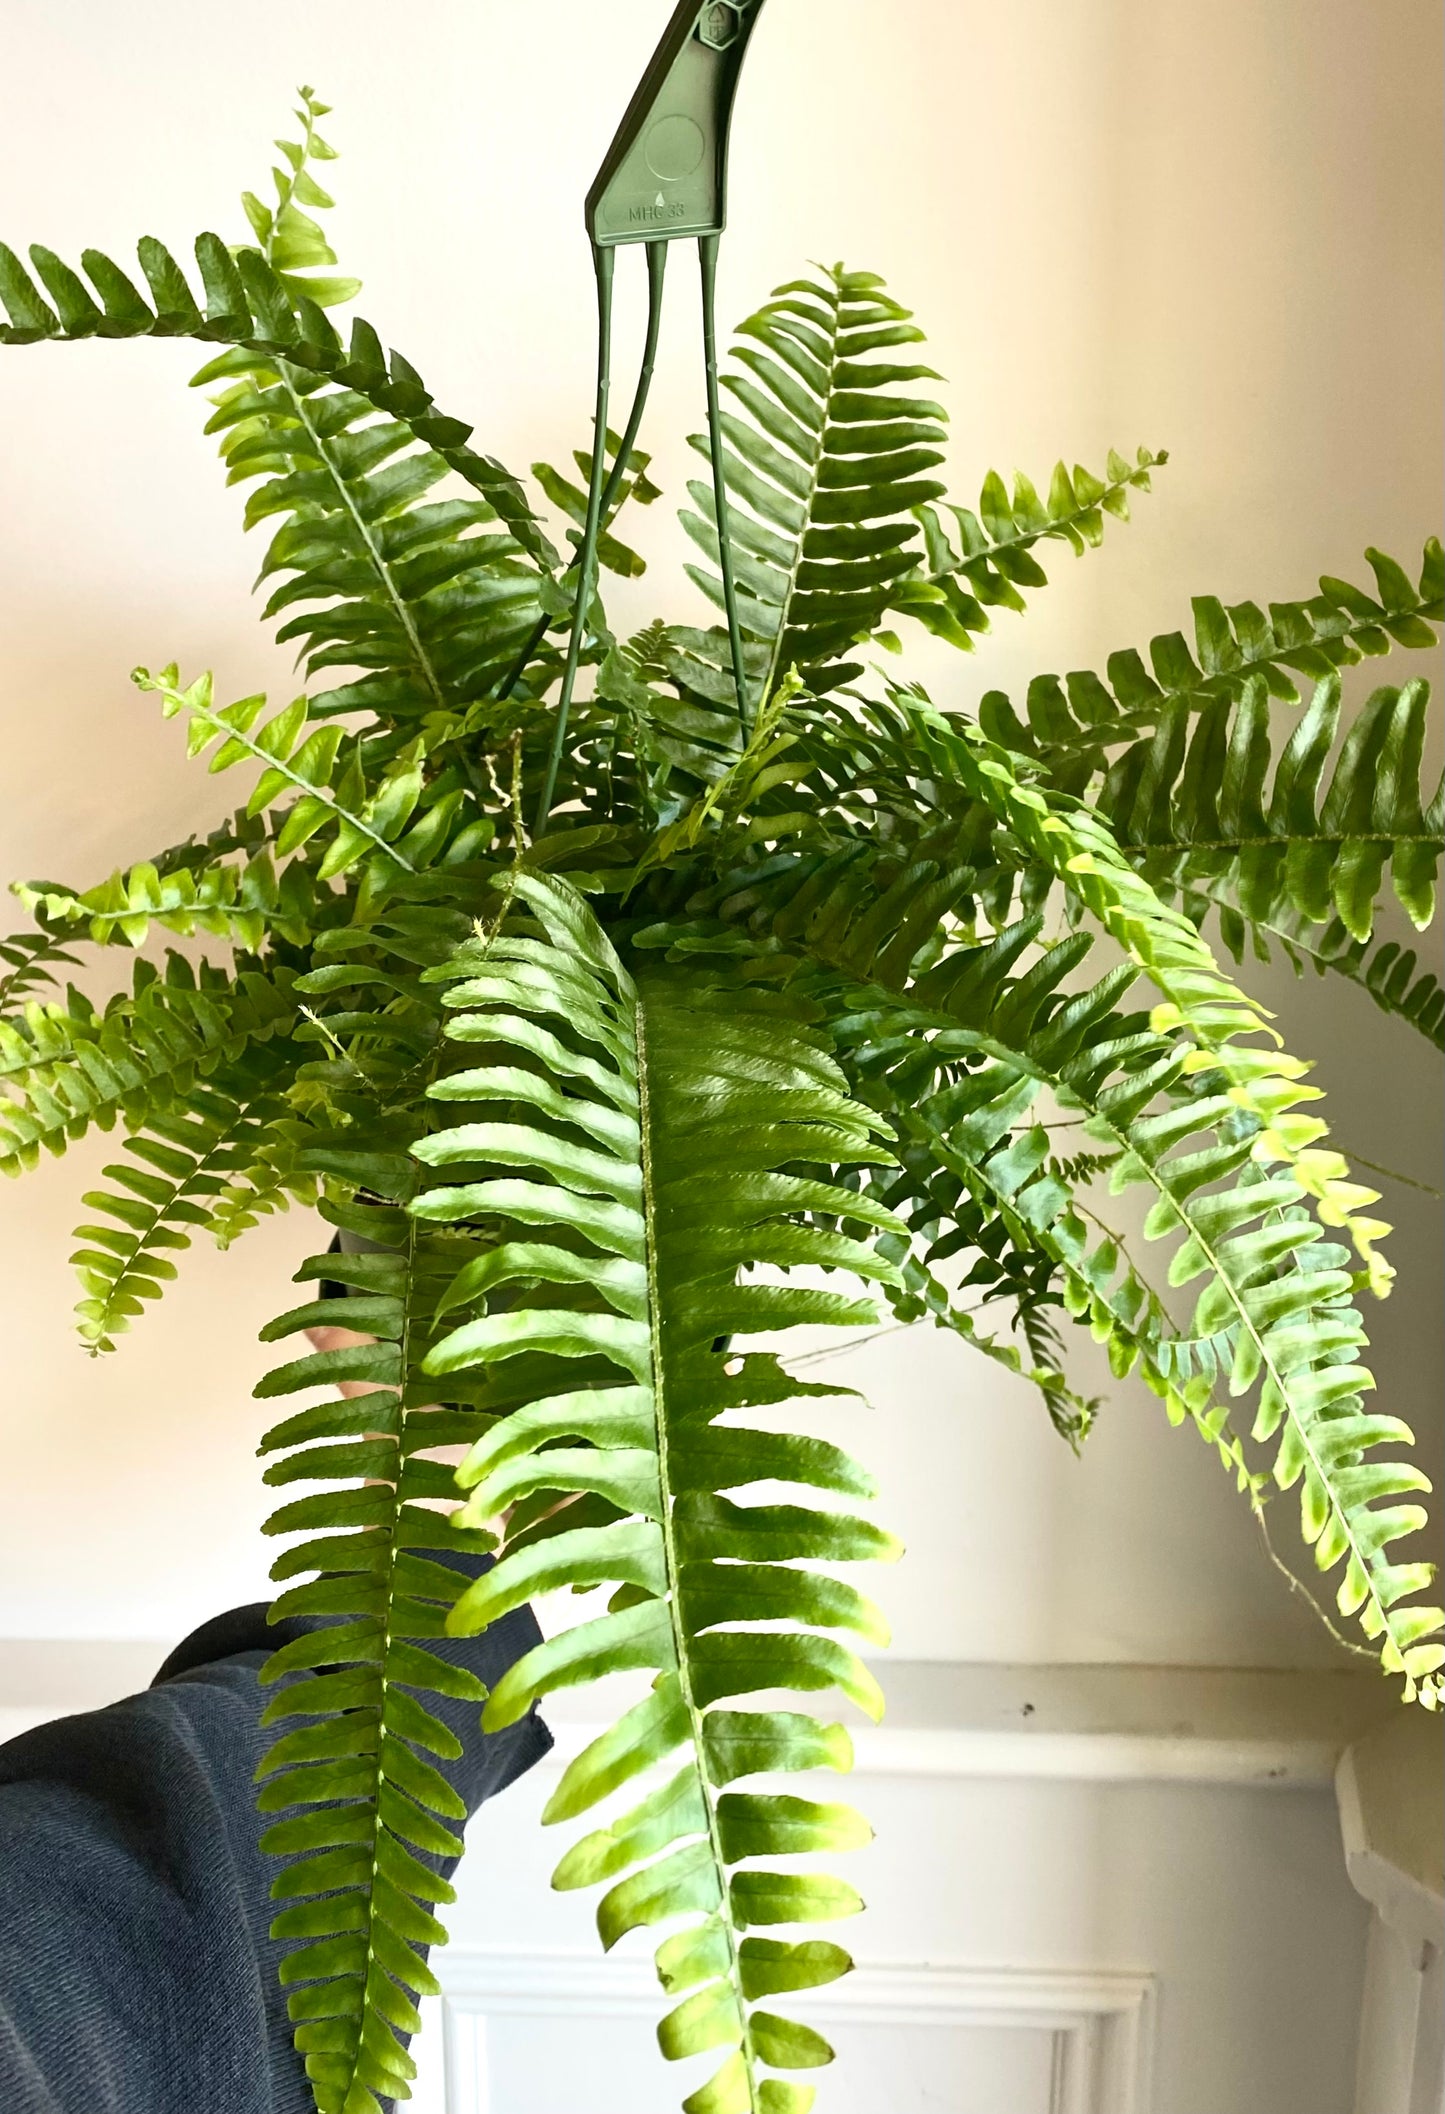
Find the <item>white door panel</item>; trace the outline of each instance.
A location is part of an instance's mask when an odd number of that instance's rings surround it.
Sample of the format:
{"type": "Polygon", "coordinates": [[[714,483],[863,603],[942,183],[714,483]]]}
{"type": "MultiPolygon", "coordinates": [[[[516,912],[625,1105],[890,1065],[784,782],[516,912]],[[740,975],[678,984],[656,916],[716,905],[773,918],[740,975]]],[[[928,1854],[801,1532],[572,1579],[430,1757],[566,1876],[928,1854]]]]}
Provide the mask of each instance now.
{"type": "MultiPolygon", "coordinates": [[[[871,1908],[843,1937],[861,1960],[858,1975],[797,2005],[846,2059],[820,2076],[819,2114],[1223,2114],[1352,2114],[1367,1913],[1345,1877],[1334,1800],[1328,1791],[1141,1782],[1015,1781],[869,1773],[853,1789],[878,1831],[878,1846],[845,1864],[871,1908]]],[[[445,1987],[446,2031],[430,2036],[420,2114],[597,2114],[674,2114],[698,2076],[660,2062],[653,2030],[666,2006],[644,1951],[604,1960],[597,1946],[589,1898],[551,1893],[548,1875],[573,1831],[537,1825],[556,1771],[545,1766],[477,1817],[450,1922],[455,1944],[437,1963],[445,1987]]]]}
{"type": "MultiPolygon", "coordinates": [[[[829,2114],[946,2114],[1144,2114],[1153,1990],[1146,1979],[962,1968],[865,1966],[840,1989],[800,2001],[800,2009],[833,2040],[842,2062],[824,2081],[829,2114]]],[[[444,2095],[449,2114],[669,2114],[716,2066],[716,2057],[673,2070],[658,2055],[650,2030],[663,2007],[650,1972],[641,1961],[610,1963],[582,1957],[461,1951],[443,1961],[445,2031],[429,2048],[424,2114],[444,2095]]]]}

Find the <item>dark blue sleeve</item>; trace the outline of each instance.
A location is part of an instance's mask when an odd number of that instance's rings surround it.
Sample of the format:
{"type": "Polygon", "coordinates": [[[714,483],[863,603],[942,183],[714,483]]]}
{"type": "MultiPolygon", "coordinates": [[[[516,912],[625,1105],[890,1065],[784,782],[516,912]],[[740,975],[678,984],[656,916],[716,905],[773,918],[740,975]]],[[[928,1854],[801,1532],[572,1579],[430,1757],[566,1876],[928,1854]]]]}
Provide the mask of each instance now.
{"type": "MultiPolygon", "coordinates": [[[[260,1668],[276,1645],[322,1625],[310,1620],[268,1627],[264,1605],[229,1614],[203,1627],[171,1656],[148,1692],[105,1710],[45,1725],[0,1748],[0,2110],[12,2114],[310,2114],[310,2090],[295,2052],[277,1971],[282,1950],[269,1938],[276,1860],[261,1853],[252,1774],[276,1733],[261,1726],[260,1668]]],[[[463,1744],[462,1758],[444,1769],[471,1812],[505,1788],[546,1753],[551,1737],[535,1715],[497,1736],[481,1733],[477,1705],[429,1698],[463,1744]]],[[[540,1639],[533,1616],[522,1609],[477,1639],[429,1645],[491,1686],[540,1639]]]]}

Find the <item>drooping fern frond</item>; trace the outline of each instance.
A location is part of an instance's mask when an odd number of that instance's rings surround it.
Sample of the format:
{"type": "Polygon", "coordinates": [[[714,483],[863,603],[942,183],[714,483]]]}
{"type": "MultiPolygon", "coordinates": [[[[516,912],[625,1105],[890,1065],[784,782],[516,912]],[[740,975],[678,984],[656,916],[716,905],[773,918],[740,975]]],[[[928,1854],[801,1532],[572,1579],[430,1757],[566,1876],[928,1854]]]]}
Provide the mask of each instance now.
{"type": "MultiPolygon", "coordinates": [[[[434,1503],[455,1495],[451,1471],[431,1457],[437,1448],[474,1441],[480,1422],[467,1412],[429,1407],[416,1384],[436,1297],[456,1266],[396,1205],[347,1206],[334,1214],[377,1252],[313,1258],[300,1280],[331,1279],[349,1288],[346,1301],[315,1300],[282,1317],[264,1333],[272,1342],[339,1319],[373,1343],[302,1356],[272,1373],[256,1390],[263,1400],[323,1392],[264,1436],[268,1485],[321,1484],[322,1490],[284,1504],[266,1524],[269,1535],[301,1535],[272,1571],[284,1587],[272,1615],[327,1618],[273,1654],[261,1677],[276,1689],[262,1722],[284,1729],[258,1768],[265,1850],[287,1860],[270,1891],[279,1908],[271,1935],[288,1947],[282,1973],[297,2043],[322,2114],[381,2114],[381,2103],[407,2097],[416,2066],[403,2041],[420,2028],[415,1998],[438,1990],[423,1954],[446,1936],[432,1911],[455,1896],[441,1865],[460,1856],[465,1804],[446,1770],[463,1752],[455,1725],[438,1716],[438,1699],[480,1705],[483,1685],[440,1647],[446,1617],[475,1572],[447,1560],[486,1552],[493,1537],[460,1530],[434,1503]],[[348,1399],[334,1396],[336,1382],[352,1386],[348,1399]]],[[[388,1170],[404,1197],[410,1174],[383,1127],[367,1139],[376,1171],[388,1170]]]]}
{"type": "Polygon", "coordinates": [[[618,1590],[609,1614],[550,1639],[515,1667],[489,1697],[483,1723],[502,1729],[546,1694],[628,1668],[652,1674],[651,1693],[569,1767],[547,1817],[570,1820],[666,1764],[666,1778],[564,1858],[558,1886],[609,1885],[597,1915],[605,1946],[653,1924],[682,1925],[659,1950],[659,1977],[679,2003],[659,2033],[670,2059],[725,2050],[724,2068],[687,2106],[749,2114],[801,2114],[812,2096],[763,2074],[824,2064],[832,2053],[813,2031],[754,2008],[760,1998],[834,1979],[851,1965],[839,1948],[755,1938],[750,1932],[827,1920],[861,1905],[849,1886],[755,1863],[860,1844],[868,1832],[846,1808],[737,1786],[761,1774],[847,1765],[847,1735],[792,1712],[724,1708],[761,1691],[842,1689],[873,1715],[882,1707],[875,1680],[830,1629],[883,1639],[881,1618],[853,1588],[797,1565],[896,1554],[890,1539],[860,1519],[809,1504],[738,1503],[731,1493],[774,1481],[855,1499],[871,1495],[870,1478],[834,1446],[739,1426],[732,1417],[810,1392],[740,1340],[801,1325],[871,1322],[871,1302],[750,1274],[816,1265],[888,1281],[896,1273],[860,1240],[807,1223],[819,1211],[889,1230],[892,1216],[829,1179],[832,1166],[879,1163],[874,1120],[849,1099],[817,1036],[776,1002],[654,968],[635,983],[581,899],[561,884],[518,876],[514,898],[533,915],[465,948],[441,971],[453,1040],[485,1061],[437,1081],[432,1098],[480,1117],[421,1143],[418,1156],[457,1183],[417,1197],[414,1217],[478,1228],[485,1244],[445,1300],[463,1318],[425,1361],[437,1379],[516,1369],[516,1408],[476,1445],[459,1479],[474,1492],[464,1518],[480,1526],[541,1493],[582,1495],[591,1512],[563,1511],[544,1533],[515,1533],[500,1562],[459,1604],[448,1627],[474,1632],[542,1590],[608,1583],[618,1590]]]}
{"type": "MultiPolygon", "coordinates": [[[[1302,1483],[1304,1529],[1322,1570],[1345,1566],[1339,1604],[1381,1645],[1386,1667],[1431,1690],[1445,1658],[1439,1611],[1402,1604],[1428,1583],[1428,1569],[1392,1562],[1389,1546],[1424,1524],[1418,1506],[1393,1502],[1429,1486],[1415,1467],[1362,1456],[1412,1436],[1399,1418],[1365,1416],[1361,1397],[1375,1385],[1353,1354],[1365,1337],[1351,1302],[1358,1282],[1385,1291],[1391,1277],[1377,1246],[1387,1228],[1367,1215],[1378,1194],[1352,1182],[1343,1156],[1324,1148],[1325,1124],[1294,1111],[1314,1094],[1299,1083],[1305,1067],[1255,1040],[1267,1025],[1257,1010],[1222,973],[1188,921],[1166,909],[1125,861],[1101,818],[1082,808],[1064,817],[1019,783],[1001,754],[940,719],[929,725],[932,741],[949,749],[953,768],[1071,888],[1164,997],[1120,1079],[1112,1079],[1115,1050],[1102,1076],[1058,1073],[1048,1081],[1060,1103],[1085,1115],[1087,1136],[1121,1154],[1110,1187],[1151,1186],[1150,1238],[1178,1237],[1169,1280],[1178,1287],[1203,1279],[1189,1336],[1197,1342],[1227,1338],[1229,1387],[1238,1396],[1259,1387],[1255,1437],[1280,1442],[1275,1474],[1284,1489],[1302,1483]],[[1357,1280],[1348,1250],[1330,1239],[1334,1227],[1350,1235],[1364,1268],[1357,1280]]],[[[1034,1179],[1056,1208],[1074,1209],[1067,1188],[1048,1173],[1049,1135],[1038,1128],[1019,1136],[1020,1118],[1034,1094],[1018,1052],[983,1102],[956,1080],[944,1105],[972,1120],[972,1148],[1003,1141],[1004,1193],[1034,1179]]],[[[1060,1010],[1051,1032],[1066,1041],[1093,1022],[1106,981],[1060,1010]]],[[[973,969],[966,955],[946,960],[915,985],[917,995],[936,1001],[973,969]]],[[[1008,1008],[992,1005],[986,1039],[996,1047],[1010,1043],[1008,1008]]],[[[1036,967],[1024,982],[1031,1002],[1051,985],[1036,967]]]]}
{"type": "Polygon", "coordinates": [[[1431,650],[1445,616],[1445,547],[1434,537],[1426,545],[1418,586],[1395,561],[1376,549],[1366,553],[1377,582],[1378,600],[1348,582],[1326,577],[1311,601],[1270,604],[1268,616],[1253,602],[1227,607],[1212,597],[1194,599],[1195,645],[1176,632],[1153,640],[1148,665],[1134,649],[1110,656],[1106,680],[1088,672],[1039,677],[1029,688],[1024,721],[1003,692],[989,692],[980,705],[980,722],[992,740],[1014,751],[1041,759],[1062,788],[1081,794],[1116,749],[1155,731],[1177,708],[1192,714],[1219,700],[1240,701],[1251,679],[1261,680],[1274,700],[1299,702],[1298,676],[1316,682],[1395,648],[1431,650]]]}
{"type": "MultiPolygon", "coordinates": [[[[880,626],[893,586],[917,564],[919,530],[912,510],[943,495],[932,473],[942,460],[946,413],[938,403],[899,392],[919,381],[939,379],[931,368],[889,357],[893,349],[923,342],[923,334],[873,275],[838,269],[786,285],[739,329],[745,339],[723,384],[741,410],[723,420],[730,448],[728,472],[745,630],[769,655],[760,695],[766,698],[789,668],[796,666],[815,688],[826,685],[822,672],[880,626]]],[[[715,501],[709,484],[689,486],[697,511],[683,514],[684,525],[710,563],[688,571],[717,607],[722,605],[715,501]]]]}
{"type": "MultiPolygon", "coordinates": [[[[114,1350],[115,1341],[178,1274],[174,1256],[190,1247],[197,1229],[231,1241],[240,1233],[249,1173],[267,1149],[270,1127],[285,1116],[279,1092],[295,1069],[295,1057],[274,1045],[257,1046],[218,1080],[194,1083],[177,1106],[152,1112],[143,1133],[125,1140],[130,1161],[105,1167],[102,1178],[112,1187],[85,1194],[86,1208],[110,1223],[82,1223],[75,1237],[86,1244],[71,1256],[86,1295],[77,1310],[82,1341],[94,1354],[114,1350]]],[[[279,1204],[294,1195],[315,1202],[316,1181],[293,1169],[288,1185],[266,1188],[279,1204]]]]}
{"type": "Polygon", "coordinates": [[[1251,678],[1237,707],[1223,700],[1207,706],[1191,723],[1184,707],[1173,707],[1151,742],[1136,744],[1114,763],[1094,804],[1152,881],[1198,890],[1233,904],[1247,923],[1278,929],[1288,919],[1324,926],[1337,916],[1354,942],[1370,942],[1386,877],[1418,930],[1434,919],[1436,873],[1445,849],[1445,781],[1427,804],[1420,780],[1430,706],[1428,684],[1376,690],[1353,722],[1331,770],[1342,710],[1339,678],[1323,681],[1275,766],[1268,700],[1262,680],[1251,678]]]}
{"type": "Polygon", "coordinates": [[[0,1081],[9,1091],[0,1105],[0,1172],[15,1176],[37,1164],[42,1149],[58,1156],[93,1127],[109,1131],[120,1118],[137,1129],[155,1112],[172,1110],[219,1067],[237,1062],[251,1046],[290,1032],[298,1015],[293,976],[279,969],[267,975],[246,967],[230,978],[203,963],[199,977],[187,961],[172,955],[162,978],[148,962],[137,963],[134,988],[98,1013],[75,993],[67,1007],[29,1005],[20,1021],[0,1024],[0,1081]]]}
{"type": "Polygon", "coordinates": [[[991,471],[984,482],[977,511],[955,505],[943,510],[926,505],[917,510],[925,532],[926,560],[892,589],[889,609],[916,618],[928,631],[970,652],[976,637],[991,630],[990,610],[999,606],[1020,614],[1027,608],[1023,593],[1049,585],[1035,551],[1045,540],[1065,541],[1077,556],[1102,544],[1107,519],[1130,520],[1130,492],[1150,492],[1152,471],[1167,464],[1168,453],[1139,448],[1134,465],[1112,450],[1103,480],[1078,464],[1071,473],[1062,460],[1056,465],[1045,500],[1023,472],[1016,475],[1012,499],[1003,478],[991,471]],[[945,510],[955,519],[957,542],[942,517],[945,510]]]}
{"type": "MultiPolygon", "coordinates": [[[[1360,1398],[1375,1384],[1352,1354],[1363,1342],[1348,1254],[1329,1229],[1349,1229],[1374,1288],[1388,1287],[1372,1191],[1351,1183],[1343,1158],[1322,1148],[1323,1123],[1292,1112],[1309,1095],[1294,1061],[1256,1043],[1265,1020],[1219,970],[1189,922],[1155,898],[1095,815],[1055,813],[973,729],[930,713],[914,698],[918,738],[932,776],[987,802],[1019,841],[1082,900],[1136,964],[1068,1001],[1059,994],[1089,952],[1082,934],[1014,973],[1041,929],[1035,920],[983,947],[958,947],[918,964],[928,923],[909,924],[917,905],[935,925],[946,903],[929,868],[909,869],[883,889],[874,860],[855,860],[839,917],[805,884],[800,915],[759,888],[753,899],[753,933],[765,900],[773,948],[909,990],[900,1000],[840,998],[860,1010],[833,1022],[845,1046],[861,1040],[857,1084],[895,1123],[902,1171],[880,1193],[907,1217],[925,1269],[981,1239],[977,1207],[1000,1226],[1012,1257],[1040,1252],[1072,1313],[1089,1318],[1120,1374],[1139,1367],[1177,1421],[1191,1415],[1248,1491],[1258,1490],[1229,1422],[1229,1395],[1259,1391],[1256,1438],[1282,1437],[1275,1473],[1284,1488],[1304,1480],[1304,1526],[1324,1569],[1346,1564],[1340,1602],[1381,1645],[1387,1666],[1432,1692],[1442,1654],[1436,1610],[1401,1604],[1429,1581],[1421,1566],[1395,1564],[1388,1547],[1422,1523],[1418,1508],[1390,1502],[1425,1486],[1418,1470],[1389,1462],[1360,1466],[1351,1452],[1409,1440],[1398,1418],[1364,1419],[1360,1398]],[[1175,1237],[1174,1283],[1209,1277],[1190,1323],[1178,1325],[1107,1233],[1092,1232],[1074,1181],[1064,1179],[1035,1106],[1043,1092],[1085,1120],[1087,1137],[1104,1150],[1115,1189],[1147,1181],[1156,1192],[1150,1235],[1175,1237]],[[1112,1007],[1141,969],[1167,1000],[1151,1020],[1118,1021],[1112,1007]],[[949,1173],[969,1196],[964,1210],[947,1191],[949,1173]]],[[[641,937],[675,952],[720,945],[701,928],[662,927],[641,937]]]]}
{"type": "Polygon", "coordinates": [[[1277,940],[1299,975],[1311,966],[1319,976],[1339,975],[1366,991],[1381,1011],[1414,1027],[1437,1048],[1445,1051],[1445,991],[1436,973],[1423,968],[1416,953],[1392,939],[1373,945],[1353,939],[1337,918],[1321,929],[1300,918],[1260,921],[1247,928],[1232,908],[1223,910],[1220,919],[1221,934],[1236,960],[1243,960],[1247,937],[1269,959],[1269,940],[1277,940]]]}

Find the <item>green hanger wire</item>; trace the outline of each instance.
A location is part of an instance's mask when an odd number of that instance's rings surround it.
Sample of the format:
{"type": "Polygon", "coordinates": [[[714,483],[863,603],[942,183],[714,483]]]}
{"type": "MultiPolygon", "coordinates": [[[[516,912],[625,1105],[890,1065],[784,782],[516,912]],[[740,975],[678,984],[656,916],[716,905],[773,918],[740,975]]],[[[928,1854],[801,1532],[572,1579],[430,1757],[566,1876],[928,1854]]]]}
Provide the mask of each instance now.
{"type": "MultiPolygon", "coordinates": [[[[727,626],[741,731],[746,741],[753,718],[738,605],[718,372],[716,294],[719,249],[727,218],[727,186],[731,122],[742,67],[764,0],[682,0],[643,78],[586,202],[598,295],[599,347],[595,436],[585,531],[575,564],[577,590],[564,679],[536,829],[542,834],[552,812],[597,578],[600,539],[639,434],[655,369],[668,245],[680,239],[697,239],[700,251],[709,430],[727,626]],[[642,372],[626,429],[609,479],[606,469],[616,250],[645,244],[649,268],[649,318],[642,372]]],[[[545,617],[501,694],[513,691],[549,625],[545,617]]]]}

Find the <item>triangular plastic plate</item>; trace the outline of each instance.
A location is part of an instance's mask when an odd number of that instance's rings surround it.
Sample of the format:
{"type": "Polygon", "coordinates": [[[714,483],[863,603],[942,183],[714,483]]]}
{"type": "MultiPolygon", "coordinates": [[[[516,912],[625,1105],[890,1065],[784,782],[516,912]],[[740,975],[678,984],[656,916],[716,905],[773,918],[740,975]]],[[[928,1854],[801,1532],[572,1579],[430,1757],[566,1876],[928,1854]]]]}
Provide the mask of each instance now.
{"type": "Polygon", "coordinates": [[[726,222],[728,141],[734,102],[743,60],[765,0],[683,0],[666,31],[587,200],[587,225],[598,247],[722,233],[726,222]]]}

